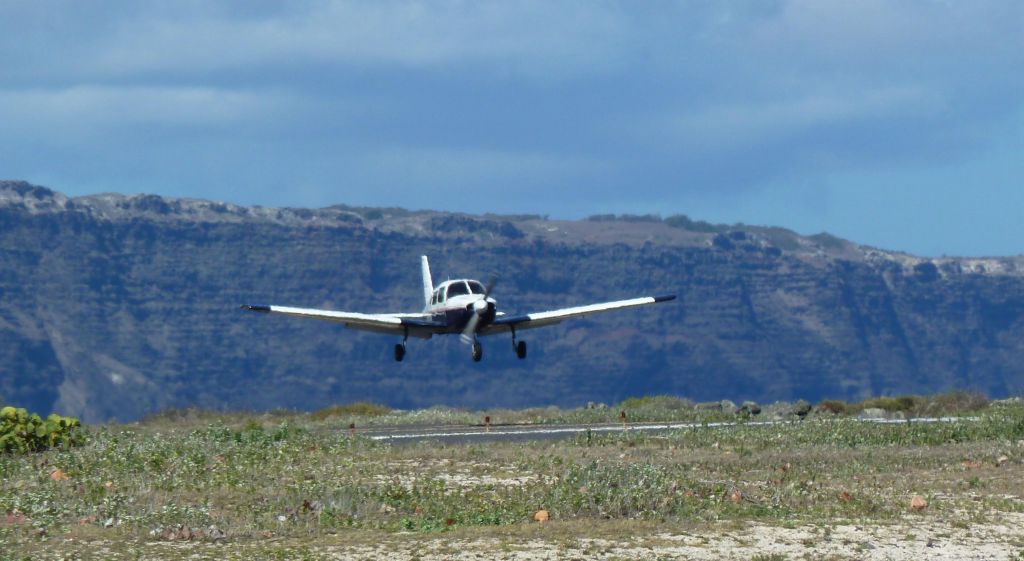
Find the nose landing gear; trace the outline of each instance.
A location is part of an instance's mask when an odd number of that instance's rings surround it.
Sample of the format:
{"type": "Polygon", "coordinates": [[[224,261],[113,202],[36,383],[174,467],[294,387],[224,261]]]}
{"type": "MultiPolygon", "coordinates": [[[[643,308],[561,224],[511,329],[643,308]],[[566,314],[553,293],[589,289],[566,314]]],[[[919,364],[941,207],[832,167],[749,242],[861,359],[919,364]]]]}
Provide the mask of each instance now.
{"type": "Polygon", "coordinates": [[[482,358],[483,353],[482,346],[478,341],[474,341],[472,345],[472,357],[474,362],[480,362],[482,358]]]}

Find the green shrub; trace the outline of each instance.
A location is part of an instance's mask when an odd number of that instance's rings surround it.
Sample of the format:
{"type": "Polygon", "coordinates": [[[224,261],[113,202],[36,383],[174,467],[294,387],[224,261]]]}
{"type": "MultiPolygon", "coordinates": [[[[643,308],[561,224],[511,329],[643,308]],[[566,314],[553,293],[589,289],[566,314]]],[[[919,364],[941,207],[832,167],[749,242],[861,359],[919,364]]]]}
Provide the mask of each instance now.
{"type": "Polygon", "coordinates": [[[829,413],[835,415],[847,415],[847,404],[841,400],[830,400],[822,400],[816,407],[817,411],[823,413],[829,413]]]}
{"type": "Polygon", "coordinates": [[[665,219],[664,223],[672,227],[678,228],[689,231],[707,233],[714,233],[726,230],[728,226],[712,224],[701,220],[691,220],[688,216],[680,214],[671,216],[665,219]]]}
{"type": "Polygon", "coordinates": [[[988,406],[989,401],[985,395],[979,392],[962,390],[955,390],[931,396],[929,407],[929,412],[933,414],[946,414],[969,413],[980,411],[988,406]]]}
{"type": "Polygon", "coordinates": [[[927,398],[921,396],[911,395],[905,395],[896,397],[879,397],[865,400],[861,402],[853,408],[857,411],[874,408],[882,409],[888,412],[902,412],[908,414],[915,413],[923,408],[927,402],[927,398]]]}
{"type": "Polygon", "coordinates": [[[334,405],[310,413],[311,420],[316,421],[320,421],[332,417],[344,417],[351,416],[374,417],[386,415],[392,411],[389,407],[364,401],[360,401],[344,405],[334,405]]]}
{"type": "Polygon", "coordinates": [[[0,409],[0,453],[25,453],[57,447],[65,447],[80,444],[84,438],[78,429],[81,425],[77,419],[72,417],[64,417],[54,414],[49,415],[45,420],[35,413],[30,414],[26,409],[8,406],[0,409]]]}
{"type": "Polygon", "coordinates": [[[635,410],[640,409],[663,410],[673,411],[683,409],[688,409],[693,407],[693,402],[679,397],[668,395],[656,395],[652,396],[632,397],[626,399],[619,404],[618,408],[622,410],[635,410]]]}

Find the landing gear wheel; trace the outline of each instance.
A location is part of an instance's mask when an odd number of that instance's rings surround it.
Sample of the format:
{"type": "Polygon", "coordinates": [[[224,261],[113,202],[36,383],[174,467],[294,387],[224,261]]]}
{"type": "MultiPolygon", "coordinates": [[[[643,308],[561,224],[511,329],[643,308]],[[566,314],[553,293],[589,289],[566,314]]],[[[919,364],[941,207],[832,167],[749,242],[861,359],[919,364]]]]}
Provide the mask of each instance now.
{"type": "Polygon", "coordinates": [[[480,362],[482,358],[483,351],[482,350],[482,345],[478,342],[474,342],[472,346],[472,357],[475,362],[480,362]]]}
{"type": "Polygon", "coordinates": [[[526,358],[527,352],[527,346],[525,341],[519,341],[515,346],[515,351],[518,358],[522,359],[526,358]]]}
{"type": "Polygon", "coordinates": [[[394,357],[397,362],[401,362],[405,355],[406,349],[404,344],[396,344],[394,350],[394,357]]]}

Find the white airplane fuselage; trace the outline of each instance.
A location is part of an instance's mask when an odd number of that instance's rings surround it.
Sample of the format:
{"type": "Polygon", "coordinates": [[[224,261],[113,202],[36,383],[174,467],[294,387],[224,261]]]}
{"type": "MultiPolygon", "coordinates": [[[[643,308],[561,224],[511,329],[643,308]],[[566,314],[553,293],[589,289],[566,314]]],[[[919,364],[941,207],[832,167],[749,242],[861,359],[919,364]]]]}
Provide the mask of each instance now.
{"type": "Polygon", "coordinates": [[[470,279],[457,279],[446,281],[438,285],[432,292],[431,297],[424,310],[424,314],[428,314],[433,321],[447,325],[450,333],[460,333],[475,313],[480,313],[479,327],[483,327],[491,323],[497,315],[495,299],[484,294],[486,290],[483,284],[478,281],[470,279]]]}

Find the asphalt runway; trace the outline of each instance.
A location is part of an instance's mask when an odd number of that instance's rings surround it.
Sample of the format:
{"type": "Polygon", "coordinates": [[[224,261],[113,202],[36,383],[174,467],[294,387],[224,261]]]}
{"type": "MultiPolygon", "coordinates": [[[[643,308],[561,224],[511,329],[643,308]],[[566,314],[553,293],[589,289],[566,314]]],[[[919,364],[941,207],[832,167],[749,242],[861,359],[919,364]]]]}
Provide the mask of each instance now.
{"type": "MultiPolygon", "coordinates": [[[[727,429],[738,426],[766,426],[814,421],[746,421],[703,423],[684,422],[666,423],[627,423],[556,425],[496,425],[489,427],[481,425],[438,426],[426,427],[370,427],[356,430],[356,434],[377,441],[384,441],[399,445],[428,441],[446,444],[467,444],[481,442],[522,442],[567,439],[586,434],[609,434],[635,432],[654,434],[683,430],[698,430],[727,429]]],[[[939,418],[916,418],[908,420],[874,419],[861,419],[860,422],[884,424],[953,422],[973,421],[976,417],[943,417],[939,418]]]]}

